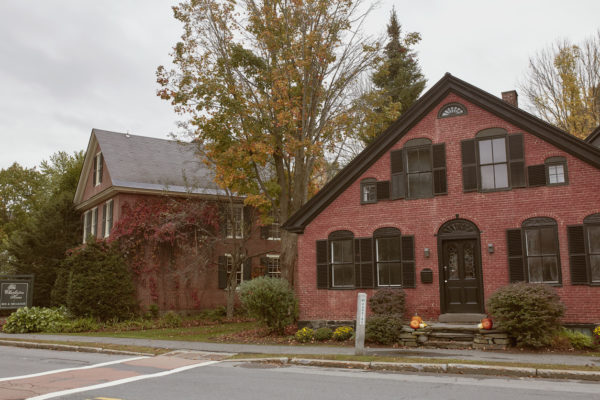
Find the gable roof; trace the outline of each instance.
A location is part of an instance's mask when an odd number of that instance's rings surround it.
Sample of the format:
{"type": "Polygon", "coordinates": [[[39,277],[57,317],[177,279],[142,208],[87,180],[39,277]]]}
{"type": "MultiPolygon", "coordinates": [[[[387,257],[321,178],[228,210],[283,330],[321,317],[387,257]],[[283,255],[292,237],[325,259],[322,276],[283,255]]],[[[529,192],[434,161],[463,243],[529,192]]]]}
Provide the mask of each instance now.
{"type": "Polygon", "coordinates": [[[600,169],[600,150],[546,122],[504,101],[499,98],[447,73],[416,102],[394,123],[356,157],[302,207],[285,222],[282,227],[290,232],[302,233],[307,225],[337,197],[357,179],[376,161],[382,156],[415,125],[446,97],[449,93],[453,93],[481,108],[486,110],[512,124],[540,138],[599,169],[600,169]]]}
{"type": "Polygon", "coordinates": [[[585,142],[592,144],[596,139],[600,139],[600,124],[591,134],[586,137],[585,142]]]}
{"type": "Polygon", "coordinates": [[[74,201],[76,205],[82,202],[87,178],[93,165],[93,150],[99,145],[112,182],[112,186],[116,188],[138,190],[146,192],[188,193],[210,195],[222,195],[226,193],[215,184],[215,174],[205,163],[202,158],[197,152],[197,148],[195,144],[108,131],[93,129],[88,146],[74,201]]]}

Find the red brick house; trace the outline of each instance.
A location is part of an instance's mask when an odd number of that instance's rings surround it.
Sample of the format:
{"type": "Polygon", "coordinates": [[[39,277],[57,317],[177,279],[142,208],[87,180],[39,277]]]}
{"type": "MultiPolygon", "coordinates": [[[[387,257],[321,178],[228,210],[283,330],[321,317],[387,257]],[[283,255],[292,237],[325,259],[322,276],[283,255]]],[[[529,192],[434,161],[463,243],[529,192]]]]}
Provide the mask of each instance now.
{"type": "MultiPolygon", "coordinates": [[[[114,225],[121,218],[125,204],[132,206],[139,200],[162,197],[177,198],[190,198],[206,201],[224,202],[228,200],[224,191],[218,188],[214,181],[214,174],[197,153],[194,144],[93,129],[90,138],[74,201],[75,206],[82,214],[82,243],[91,235],[97,238],[108,238],[114,225]]],[[[227,268],[231,269],[230,242],[244,234],[245,230],[240,228],[251,220],[248,238],[245,243],[248,254],[261,254],[248,260],[238,275],[238,283],[260,273],[266,273],[272,276],[279,276],[279,225],[260,226],[257,217],[238,198],[239,206],[234,208],[233,221],[228,221],[223,230],[224,237],[211,252],[211,268],[199,268],[188,274],[184,285],[173,276],[167,275],[145,277],[136,281],[138,300],[143,308],[155,303],[162,309],[186,309],[209,308],[225,304],[225,292],[227,268]]],[[[184,260],[174,260],[178,267],[184,260]]]]}
{"type": "Polygon", "coordinates": [[[407,314],[416,313],[430,319],[450,320],[458,314],[483,314],[488,297],[502,286],[518,281],[541,282],[555,287],[566,307],[565,323],[600,323],[600,149],[570,135],[518,108],[516,91],[504,92],[502,100],[447,73],[405,113],[284,224],[283,228],[298,234],[297,293],[300,299],[300,321],[355,320],[357,292],[366,292],[369,297],[380,287],[402,287],[407,295],[407,314]]]}

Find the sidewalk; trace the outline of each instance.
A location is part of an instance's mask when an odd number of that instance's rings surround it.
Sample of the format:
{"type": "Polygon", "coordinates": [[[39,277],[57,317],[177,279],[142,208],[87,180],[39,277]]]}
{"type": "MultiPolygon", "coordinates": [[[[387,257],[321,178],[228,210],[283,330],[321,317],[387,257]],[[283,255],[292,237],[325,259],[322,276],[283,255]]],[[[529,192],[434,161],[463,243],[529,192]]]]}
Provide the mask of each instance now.
{"type": "MultiPolygon", "coordinates": [[[[339,355],[354,355],[354,347],[339,347],[315,346],[230,344],[199,342],[120,338],[79,336],[27,334],[8,334],[0,333],[0,340],[22,339],[60,341],[88,342],[153,347],[177,350],[189,350],[213,352],[240,353],[284,354],[339,355]]],[[[404,348],[400,349],[388,348],[367,348],[367,355],[396,357],[429,358],[471,361],[507,362],[583,366],[600,366],[600,357],[547,353],[525,353],[501,351],[489,351],[473,350],[404,348]]]]}

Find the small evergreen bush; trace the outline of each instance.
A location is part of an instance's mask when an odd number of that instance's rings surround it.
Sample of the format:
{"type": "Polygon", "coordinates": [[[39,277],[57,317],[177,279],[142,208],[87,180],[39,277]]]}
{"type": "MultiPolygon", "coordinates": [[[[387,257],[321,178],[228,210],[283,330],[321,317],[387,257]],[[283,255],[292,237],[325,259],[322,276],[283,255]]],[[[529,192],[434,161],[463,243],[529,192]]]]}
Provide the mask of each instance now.
{"type": "Polygon", "coordinates": [[[30,307],[23,307],[12,313],[7,319],[6,323],[3,327],[3,332],[10,333],[22,333],[45,332],[60,332],[62,324],[68,321],[69,317],[66,308],[62,307],[56,308],[30,307]]]}
{"type": "Polygon", "coordinates": [[[311,341],[314,339],[315,335],[314,331],[311,328],[305,327],[296,332],[295,334],[295,338],[298,342],[302,343],[306,343],[311,341]]]}
{"type": "Polygon", "coordinates": [[[544,284],[533,284],[521,282],[502,287],[489,298],[487,305],[488,310],[497,322],[499,327],[504,329],[518,347],[532,347],[537,348],[547,346],[552,342],[552,338],[557,334],[561,327],[560,320],[564,313],[564,307],[554,289],[544,284]]]}
{"type": "Polygon", "coordinates": [[[334,340],[341,341],[345,341],[349,339],[353,336],[354,332],[353,328],[349,326],[341,326],[336,329],[333,333],[332,337],[334,340]]]}
{"type": "Polygon", "coordinates": [[[240,299],[243,306],[249,315],[266,324],[270,331],[282,334],[286,326],[294,322],[296,318],[297,308],[297,301],[293,291],[286,280],[278,278],[264,277],[259,277],[248,281],[244,281],[240,286],[240,299]]]}
{"type": "Polygon", "coordinates": [[[120,251],[115,244],[110,245],[104,242],[97,242],[92,239],[83,247],[69,255],[61,264],[62,268],[53,292],[53,298],[57,301],[66,305],[70,312],[79,317],[91,317],[103,320],[128,318],[135,314],[137,307],[134,288],[129,270],[120,251]]]}
{"type": "Polygon", "coordinates": [[[385,345],[390,345],[396,343],[400,340],[400,335],[402,331],[402,320],[396,316],[386,315],[374,315],[368,319],[365,328],[365,339],[367,342],[385,345]]]}
{"type": "Polygon", "coordinates": [[[369,299],[369,303],[371,310],[374,315],[391,315],[399,317],[397,318],[402,318],[405,312],[405,301],[406,293],[401,289],[384,288],[379,290],[369,299]]]}
{"type": "Polygon", "coordinates": [[[316,330],[314,334],[315,339],[319,341],[323,341],[330,340],[332,337],[333,333],[332,329],[331,329],[327,327],[321,327],[316,330]]]}
{"type": "Polygon", "coordinates": [[[182,326],[183,321],[182,317],[178,314],[172,311],[170,311],[163,315],[161,319],[160,324],[162,327],[171,328],[177,328],[182,326]]]}
{"type": "Polygon", "coordinates": [[[576,331],[572,331],[568,329],[563,328],[559,335],[567,339],[571,347],[578,350],[582,350],[589,349],[593,347],[593,338],[581,332],[576,331]]]}

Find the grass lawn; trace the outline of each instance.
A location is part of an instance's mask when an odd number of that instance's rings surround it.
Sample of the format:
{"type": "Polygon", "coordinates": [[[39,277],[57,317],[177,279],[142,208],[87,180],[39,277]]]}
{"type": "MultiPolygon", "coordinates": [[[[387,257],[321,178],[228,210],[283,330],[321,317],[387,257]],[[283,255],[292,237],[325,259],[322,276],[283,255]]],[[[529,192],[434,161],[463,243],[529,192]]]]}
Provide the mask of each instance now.
{"type": "Polygon", "coordinates": [[[68,335],[88,336],[105,337],[128,338],[188,341],[209,342],[220,342],[219,337],[224,335],[228,335],[256,329],[261,326],[255,322],[233,322],[219,324],[190,327],[176,328],[167,328],[139,330],[104,331],[80,333],[73,333],[68,335]]]}

